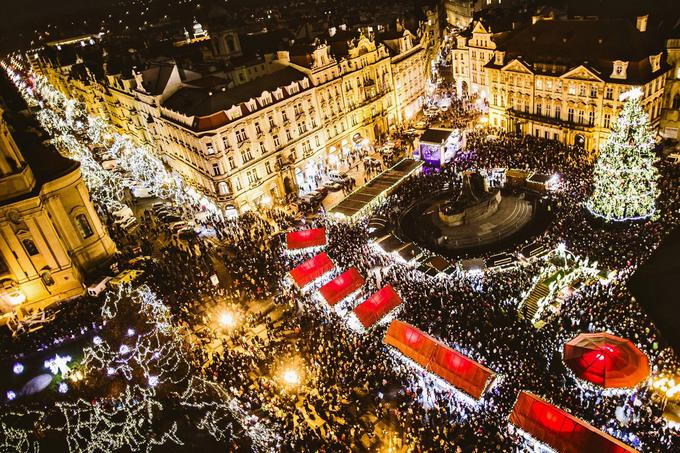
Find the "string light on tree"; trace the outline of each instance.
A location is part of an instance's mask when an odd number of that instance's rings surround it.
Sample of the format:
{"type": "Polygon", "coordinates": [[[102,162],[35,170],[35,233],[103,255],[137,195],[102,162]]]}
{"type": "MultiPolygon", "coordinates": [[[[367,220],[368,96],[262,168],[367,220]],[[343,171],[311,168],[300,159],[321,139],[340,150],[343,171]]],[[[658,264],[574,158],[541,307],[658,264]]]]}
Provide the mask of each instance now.
{"type": "Polygon", "coordinates": [[[643,92],[638,88],[623,94],[621,98],[625,103],[608,139],[602,148],[594,169],[594,190],[586,205],[592,213],[609,221],[623,221],[651,217],[655,211],[655,202],[659,192],[657,185],[658,173],[655,165],[656,157],[653,151],[654,143],[654,133],[650,126],[649,119],[639,102],[643,92]]]}

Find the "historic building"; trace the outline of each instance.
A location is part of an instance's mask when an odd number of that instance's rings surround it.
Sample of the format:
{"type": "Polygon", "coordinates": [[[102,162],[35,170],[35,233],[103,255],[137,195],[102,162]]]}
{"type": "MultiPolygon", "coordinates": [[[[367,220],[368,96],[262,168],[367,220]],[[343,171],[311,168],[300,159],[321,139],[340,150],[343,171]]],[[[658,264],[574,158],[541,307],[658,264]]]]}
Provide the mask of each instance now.
{"type": "Polygon", "coordinates": [[[668,57],[668,63],[673,67],[667,77],[660,123],[660,134],[666,138],[677,140],[680,139],[680,39],[680,26],[675,30],[675,34],[666,41],[668,57]]]}
{"type": "Polygon", "coordinates": [[[85,274],[108,260],[115,251],[115,247],[98,217],[82,179],[78,163],[60,156],[54,149],[44,147],[36,135],[11,129],[3,117],[0,121],[0,314],[11,313],[20,307],[23,311],[43,307],[57,301],[84,293],[85,274]]]}
{"type": "Polygon", "coordinates": [[[647,16],[640,16],[636,21],[620,20],[543,20],[512,34],[498,43],[489,62],[484,66],[485,77],[477,80],[480,91],[488,92],[490,125],[516,132],[550,138],[596,151],[606,138],[622,103],[619,96],[635,87],[640,87],[643,92],[642,103],[655,127],[659,126],[665,82],[670,73],[663,41],[647,30],[647,16]]]}
{"type": "MultiPolygon", "coordinates": [[[[316,188],[326,171],[346,169],[351,154],[386,134],[420,109],[425,88],[428,63],[423,46],[435,38],[434,25],[419,38],[403,27],[378,39],[373,33],[349,30],[342,25],[313,40],[301,40],[246,65],[204,75],[179,68],[173,60],[153,61],[137,66],[117,58],[106,58],[100,75],[91,63],[95,58],[83,62],[78,53],[83,51],[82,45],[72,54],[38,58],[39,70],[61,91],[86,103],[89,112],[106,116],[119,131],[150,147],[172,167],[223,207],[243,211],[261,204],[282,203],[285,197],[316,188]]],[[[230,33],[215,45],[240,52],[239,44],[230,33]]]]}

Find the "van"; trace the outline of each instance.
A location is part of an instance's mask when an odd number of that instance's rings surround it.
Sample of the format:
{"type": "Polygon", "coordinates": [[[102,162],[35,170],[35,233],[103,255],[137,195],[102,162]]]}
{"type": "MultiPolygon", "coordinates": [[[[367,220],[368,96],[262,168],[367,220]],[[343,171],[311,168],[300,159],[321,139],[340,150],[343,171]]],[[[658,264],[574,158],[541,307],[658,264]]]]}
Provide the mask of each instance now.
{"type": "Polygon", "coordinates": [[[95,284],[90,286],[87,290],[89,296],[96,297],[103,292],[106,288],[107,284],[111,279],[112,281],[112,277],[108,276],[107,276],[99,282],[95,284]]]}
{"type": "Polygon", "coordinates": [[[328,178],[332,181],[340,183],[345,183],[348,179],[347,175],[343,175],[336,171],[332,171],[328,172],[328,178]]]}
{"type": "Polygon", "coordinates": [[[177,221],[170,224],[169,227],[171,231],[175,232],[181,229],[189,226],[189,224],[185,221],[177,221]]]}
{"type": "Polygon", "coordinates": [[[128,219],[121,224],[121,227],[124,231],[129,232],[133,231],[136,227],[138,227],[137,219],[134,217],[129,217],[128,219]]]}

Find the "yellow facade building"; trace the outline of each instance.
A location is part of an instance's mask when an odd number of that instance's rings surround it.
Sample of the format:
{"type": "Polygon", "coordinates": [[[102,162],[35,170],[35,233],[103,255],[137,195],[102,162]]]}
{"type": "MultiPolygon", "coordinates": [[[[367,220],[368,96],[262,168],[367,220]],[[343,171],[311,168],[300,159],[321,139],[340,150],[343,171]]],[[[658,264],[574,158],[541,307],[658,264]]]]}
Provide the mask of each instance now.
{"type": "Polygon", "coordinates": [[[115,246],[98,217],[82,179],[78,163],[60,156],[54,149],[45,147],[35,135],[12,128],[3,117],[0,121],[0,313],[3,319],[20,308],[24,312],[44,307],[56,301],[83,294],[85,274],[108,260],[115,251],[115,246]]]}

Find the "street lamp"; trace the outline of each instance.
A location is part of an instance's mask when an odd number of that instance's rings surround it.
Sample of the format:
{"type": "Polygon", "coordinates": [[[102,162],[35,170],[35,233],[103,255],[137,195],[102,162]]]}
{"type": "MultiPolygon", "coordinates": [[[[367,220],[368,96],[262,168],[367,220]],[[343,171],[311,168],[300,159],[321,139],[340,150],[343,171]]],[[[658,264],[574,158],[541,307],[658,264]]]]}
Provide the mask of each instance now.
{"type": "Polygon", "coordinates": [[[230,328],[234,326],[235,324],[235,319],[233,314],[229,311],[225,310],[226,311],[221,312],[219,316],[218,321],[221,326],[225,328],[230,328]]]}
{"type": "Polygon", "coordinates": [[[287,385],[292,387],[296,386],[300,384],[301,380],[299,373],[293,368],[288,368],[283,373],[283,382],[287,385]]]}

